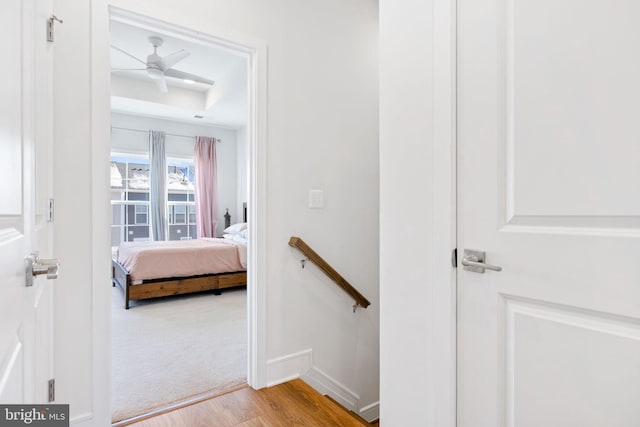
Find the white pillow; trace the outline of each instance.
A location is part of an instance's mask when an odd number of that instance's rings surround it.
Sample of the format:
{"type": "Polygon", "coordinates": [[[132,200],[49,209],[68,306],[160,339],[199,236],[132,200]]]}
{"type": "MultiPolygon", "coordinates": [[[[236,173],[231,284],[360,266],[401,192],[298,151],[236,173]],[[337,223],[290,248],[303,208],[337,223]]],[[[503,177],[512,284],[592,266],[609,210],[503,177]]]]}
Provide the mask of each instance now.
{"type": "Polygon", "coordinates": [[[244,231],[239,234],[225,234],[224,233],[223,238],[237,243],[241,243],[245,245],[247,244],[247,237],[246,239],[244,232],[246,232],[246,230],[242,230],[244,231]]]}
{"type": "Polygon", "coordinates": [[[224,231],[224,233],[231,234],[238,234],[242,231],[247,229],[247,224],[245,223],[237,223],[227,227],[224,231]]]}

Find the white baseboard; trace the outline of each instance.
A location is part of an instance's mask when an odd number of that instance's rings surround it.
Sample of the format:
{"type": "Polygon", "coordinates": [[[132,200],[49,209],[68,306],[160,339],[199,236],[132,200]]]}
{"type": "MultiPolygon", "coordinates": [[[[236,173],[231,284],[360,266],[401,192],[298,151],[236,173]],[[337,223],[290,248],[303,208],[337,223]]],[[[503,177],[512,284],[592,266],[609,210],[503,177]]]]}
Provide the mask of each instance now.
{"type": "Polygon", "coordinates": [[[316,367],[314,366],[301,378],[321,394],[328,395],[334,399],[343,406],[349,410],[355,411],[355,409],[360,398],[358,395],[316,367]]]}
{"type": "Polygon", "coordinates": [[[296,353],[269,360],[267,363],[267,387],[274,386],[295,379],[300,378],[321,394],[330,396],[348,410],[352,411],[368,421],[373,421],[379,418],[379,402],[375,402],[367,405],[358,410],[360,402],[360,396],[324,372],[313,364],[311,348],[296,353]]]}
{"type": "Polygon", "coordinates": [[[267,387],[269,387],[283,383],[303,376],[312,368],[312,350],[309,349],[267,361],[267,387]]]}
{"type": "Polygon", "coordinates": [[[362,408],[358,411],[358,415],[368,421],[371,422],[379,419],[379,400],[362,408]]]}
{"type": "Polygon", "coordinates": [[[87,412],[75,416],[70,418],[70,425],[72,425],[76,427],[89,427],[93,426],[93,412],[87,412]]]}

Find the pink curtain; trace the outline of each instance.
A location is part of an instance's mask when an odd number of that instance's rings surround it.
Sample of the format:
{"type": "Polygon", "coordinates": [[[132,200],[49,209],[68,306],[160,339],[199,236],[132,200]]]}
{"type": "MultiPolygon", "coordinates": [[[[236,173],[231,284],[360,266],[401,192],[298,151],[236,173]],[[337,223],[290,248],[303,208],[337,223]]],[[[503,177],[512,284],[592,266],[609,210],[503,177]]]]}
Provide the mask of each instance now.
{"type": "Polygon", "coordinates": [[[215,139],[210,137],[203,137],[199,136],[196,140],[194,153],[195,163],[195,195],[196,221],[197,237],[215,237],[218,216],[217,195],[217,178],[216,155],[215,139]]]}

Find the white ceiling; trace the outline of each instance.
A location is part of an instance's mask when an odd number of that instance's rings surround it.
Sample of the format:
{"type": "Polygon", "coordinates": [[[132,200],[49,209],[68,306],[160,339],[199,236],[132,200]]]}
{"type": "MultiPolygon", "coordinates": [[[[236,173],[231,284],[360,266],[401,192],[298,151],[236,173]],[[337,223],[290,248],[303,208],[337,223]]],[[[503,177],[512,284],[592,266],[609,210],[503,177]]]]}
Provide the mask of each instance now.
{"type": "MultiPolygon", "coordinates": [[[[161,93],[147,75],[146,71],[112,71],[112,111],[117,112],[204,124],[238,128],[246,126],[248,113],[247,68],[247,61],[246,57],[224,49],[183,40],[163,34],[116,21],[111,21],[111,45],[119,48],[144,61],[154,48],[148,40],[149,36],[157,36],[162,38],[164,42],[158,49],[158,54],[163,57],[181,49],[187,50],[191,54],[171,68],[201,76],[215,82],[213,86],[198,83],[188,84],[179,79],[166,77],[168,93],[161,93]],[[202,119],[194,118],[197,114],[204,117],[202,119]]],[[[145,68],[143,64],[115,49],[111,49],[111,69],[132,68],[145,68]]]]}

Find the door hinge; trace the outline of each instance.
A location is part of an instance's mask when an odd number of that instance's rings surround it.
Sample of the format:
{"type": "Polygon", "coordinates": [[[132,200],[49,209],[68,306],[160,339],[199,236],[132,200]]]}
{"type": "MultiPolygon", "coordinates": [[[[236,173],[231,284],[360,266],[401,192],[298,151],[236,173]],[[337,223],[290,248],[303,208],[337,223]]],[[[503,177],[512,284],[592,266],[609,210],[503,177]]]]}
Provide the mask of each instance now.
{"type": "Polygon", "coordinates": [[[451,259],[452,267],[455,268],[457,268],[457,248],[455,248],[452,250],[451,259]]]}
{"type": "Polygon", "coordinates": [[[57,21],[62,24],[64,22],[58,18],[54,15],[52,15],[47,21],[47,41],[50,42],[54,42],[54,21],[57,21]]]}
{"type": "Polygon", "coordinates": [[[50,198],[48,202],[48,211],[47,222],[53,222],[54,220],[54,199],[52,198],[50,198]]]}
{"type": "Polygon", "coordinates": [[[48,382],[48,401],[51,402],[55,401],[55,379],[50,379],[48,382]]]}

